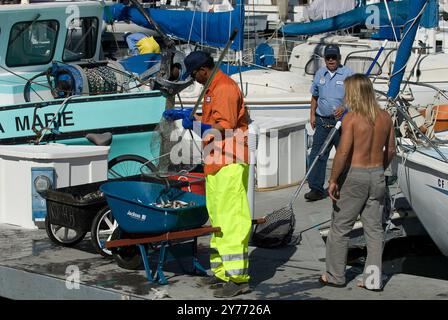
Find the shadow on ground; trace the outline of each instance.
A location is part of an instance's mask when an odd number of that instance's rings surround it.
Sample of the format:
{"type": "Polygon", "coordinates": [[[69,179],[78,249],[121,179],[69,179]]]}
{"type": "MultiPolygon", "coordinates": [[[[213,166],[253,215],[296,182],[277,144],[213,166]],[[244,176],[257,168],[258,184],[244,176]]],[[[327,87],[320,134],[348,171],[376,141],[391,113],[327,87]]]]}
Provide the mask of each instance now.
{"type": "Polygon", "coordinates": [[[257,299],[309,299],[313,298],[311,294],[305,291],[322,287],[317,281],[320,274],[320,270],[300,267],[300,263],[291,263],[291,258],[297,251],[297,246],[288,246],[284,247],[271,249],[259,248],[254,249],[250,255],[249,273],[251,277],[250,283],[252,287],[257,299]]]}

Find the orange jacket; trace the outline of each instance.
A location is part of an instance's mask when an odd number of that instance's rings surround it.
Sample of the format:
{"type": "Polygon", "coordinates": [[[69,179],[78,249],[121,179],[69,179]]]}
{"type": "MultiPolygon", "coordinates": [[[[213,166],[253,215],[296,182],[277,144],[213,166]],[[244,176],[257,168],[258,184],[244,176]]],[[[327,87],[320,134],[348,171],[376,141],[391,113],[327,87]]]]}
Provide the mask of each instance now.
{"type": "Polygon", "coordinates": [[[226,129],[226,133],[222,133],[214,135],[209,134],[204,137],[204,171],[205,175],[217,173],[224,166],[233,163],[248,163],[248,151],[247,140],[248,124],[249,118],[244,103],[243,96],[237,84],[229,77],[221,71],[219,69],[215,76],[205,94],[202,109],[202,122],[210,125],[219,124],[226,129]]]}

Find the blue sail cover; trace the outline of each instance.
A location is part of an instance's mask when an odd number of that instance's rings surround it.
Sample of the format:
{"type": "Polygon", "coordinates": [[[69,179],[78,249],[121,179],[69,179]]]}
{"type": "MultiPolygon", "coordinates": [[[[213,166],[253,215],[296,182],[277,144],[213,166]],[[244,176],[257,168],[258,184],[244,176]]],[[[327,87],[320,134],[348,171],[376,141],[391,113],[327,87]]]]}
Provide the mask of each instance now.
{"type": "Polygon", "coordinates": [[[420,26],[427,28],[435,28],[439,26],[439,5],[438,0],[429,0],[428,4],[422,17],[420,22],[420,26]]]}
{"type": "MultiPolygon", "coordinates": [[[[237,51],[243,50],[244,32],[244,6],[241,2],[241,0],[237,0],[236,8],[232,11],[226,12],[206,12],[179,10],[157,9],[146,9],[154,20],[165,34],[181,39],[221,48],[225,47],[230,37],[232,30],[236,28],[238,33],[230,48],[237,51]]],[[[114,4],[105,11],[104,18],[106,22],[129,20],[140,26],[152,29],[154,29],[136,7],[129,7],[122,4],[114,4]]]]}
{"type": "MultiPolygon", "coordinates": [[[[400,88],[401,82],[403,78],[405,70],[406,65],[410,56],[412,47],[419,24],[421,17],[420,15],[416,20],[416,23],[412,25],[411,22],[407,24],[403,33],[406,35],[403,39],[398,49],[393,71],[390,81],[389,90],[387,96],[393,99],[398,95],[400,88]]],[[[410,8],[409,16],[407,20],[411,20],[417,17],[417,16],[422,9],[425,4],[428,0],[412,0],[412,4],[413,4],[410,8]]]]}
{"type": "MultiPolygon", "coordinates": [[[[363,25],[370,21],[373,13],[372,6],[378,7],[380,14],[380,20],[378,26],[389,26],[390,24],[384,2],[361,7],[327,19],[305,23],[293,23],[285,25],[281,31],[286,35],[311,35],[334,31],[353,27],[359,25],[363,25]]],[[[406,23],[409,11],[414,7],[414,0],[402,0],[404,1],[390,2],[388,4],[393,22],[395,26],[402,26],[406,23]]],[[[430,3],[425,12],[425,18],[422,25],[427,28],[433,28],[438,26],[438,16],[433,12],[438,11],[438,3],[434,0],[430,0],[430,3]]]]}

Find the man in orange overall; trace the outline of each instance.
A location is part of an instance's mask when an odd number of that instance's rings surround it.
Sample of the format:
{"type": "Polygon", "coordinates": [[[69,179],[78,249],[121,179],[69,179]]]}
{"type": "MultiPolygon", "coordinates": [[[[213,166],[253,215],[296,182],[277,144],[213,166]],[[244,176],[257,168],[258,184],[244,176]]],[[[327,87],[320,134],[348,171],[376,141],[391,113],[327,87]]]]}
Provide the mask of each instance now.
{"type": "MultiPolygon", "coordinates": [[[[206,204],[212,226],[217,226],[221,228],[221,233],[212,235],[210,243],[211,254],[209,259],[214,276],[203,278],[198,283],[203,286],[209,286],[216,290],[213,296],[224,298],[230,297],[249,292],[248,257],[248,244],[251,228],[251,216],[247,197],[248,179],[248,156],[247,135],[249,118],[244,103],[242,94],[238,86],[230,77],[218,70],[205,94],[202,109],[202,117],[195,115],[194,120],[190,119],[191,109],[172,109],[164,112],[164,117],[171,120],[182,119],[182,126],[187,129],[193,129],[202,137],[204,145],[204,172],[206,176],[206,204]]],[[[200,84],[205,84],[211,75],[214,67],[214,61],[210,55],[201,51],[195,51],[186,57],[184,62],[187,69],[187,74],[200,84]]]]}

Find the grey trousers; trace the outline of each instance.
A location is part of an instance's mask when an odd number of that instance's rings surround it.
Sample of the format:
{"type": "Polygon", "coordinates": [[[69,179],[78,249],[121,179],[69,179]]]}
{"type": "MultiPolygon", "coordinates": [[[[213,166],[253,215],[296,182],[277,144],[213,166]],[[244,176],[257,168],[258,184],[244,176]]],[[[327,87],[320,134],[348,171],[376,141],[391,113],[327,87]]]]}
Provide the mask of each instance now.
{"type": "Polygon", "coordinates": [[[381,276],[383,241],[382,214],[380,207],[384,200],[385,190],[385,182],[384,171],[382,167],[375,168],[350,168],[350,169],[340,191],[340,198],[334,206],[330,231],[326,243],[326,274],[328,282],[339,284],[346,284],[345,273],[349,239],[349,234],[353,227],[359,214],[363,225],[364,233],[367,245],[367,257],[363,277],[363,284],[371,279],[372,272],[378,273],[379,280],[375,283],[381,284],[381,276]]]}

